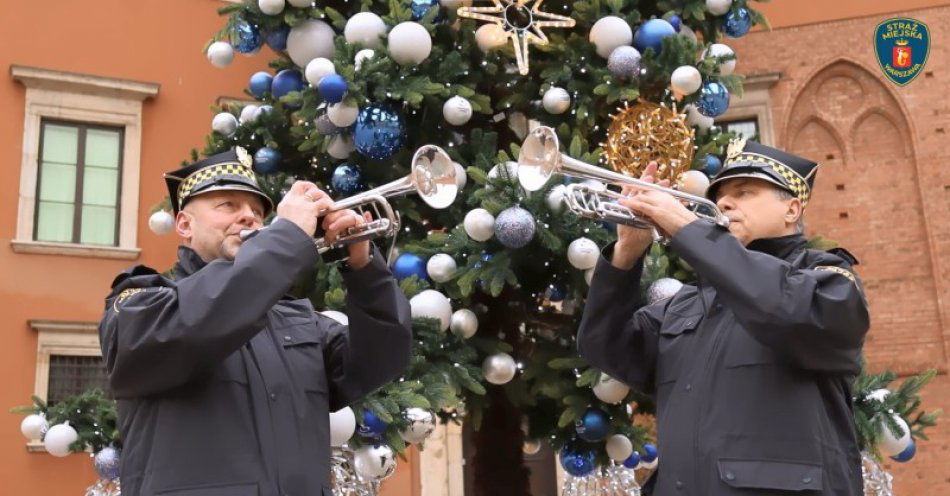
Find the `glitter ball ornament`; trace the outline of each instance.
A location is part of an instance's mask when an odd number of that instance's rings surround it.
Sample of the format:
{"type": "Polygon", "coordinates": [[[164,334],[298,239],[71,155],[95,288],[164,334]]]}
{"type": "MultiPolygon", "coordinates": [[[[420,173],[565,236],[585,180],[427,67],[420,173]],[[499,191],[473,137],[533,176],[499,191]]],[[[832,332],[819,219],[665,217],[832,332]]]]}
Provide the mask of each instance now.
{"type": "Polygon", "coordinates": [[[730,100],[730,94],[727,88],[722,84],[716,81],[712,81],[706,83],[703,87],[699,101],[695,104],[698,111],[705,116],[713,118],[717,117],[725,113],[729,106],[730,100]]]}
{"type": "Polygon", "coordinates": [[[365,156],[377,160],[385,159],[391,156],[405,144],[406,134],[405,123],[401,113],[386,105],[376,104],[371,104],[361,108],[354,129],[354,134],[356,150],[365,156]]]}
{"type": "Polygon", "coordinates": [[[101,479],[113,480],[118,478],[120,474],[120,462],[121,450],[111,446],[107,446],[94,455],[94,468],[101,479]]]}
{"type": "Polygon", "coordinates": [[[252,55],[258,52],[262,45],[262,39],[258,30],[255,26],[245,21],[239,21],[233,28],[231,35],[231,41],[234,49],[243,54],[248,55],[252,55]]]}
{"type": "Polygon", "coordinates": [[[435,416],[431,411],[421,408],[408,408],[403,414],[404,421],[408,424],[406,428],[400,431],[400,435],[405,442],[418,444],[422,442],[432,434],[436,427],[436,421],[435,416]]]}
{"type": "Polygon", "coordinates": [[[738,38],[743,36],[749,32],[752,26],[752,20],[748,9],[743,7],[731,11],[727,17],[725,24],[723,28],[725,34],[733,38],[738,38]]]}
{"type": "Polygon", "coordinates": [[[517,366],[513,358],[506,353],[497,353],[486,357],[483,363],[482,370],[484,376],[487,381],[496,385],[502,385],[511,381],[514,377],[517,370],[517,366]]]}
{"type": "Polygon", "coordinates": [[[333,172],[331,179],[331,185],[334,190],[345,196],[351,195],[362,189],[362,174],[358,167],[354,165],[344,163],[336,167],[333,172]]]}
{"type": "Polygon", "coordinates": [[[649,102],[642,101],[632,105],[626,105],[611,117],[611,122],[608,127],[606,142],[601,143],[605,160],[612,169],[632,177],[640,177],[643,171],[650,162],[654,161],[658,162],[657,179],[673,181],[691,165],[694,153],[693,140],[694,131],[686,122],[686,117],[672,109],[649,102]]]}
{"type": "Polygon", "coordinates": [[[530,212],[518,206],[514,206],[504,210],[497,216],[494,225],[494,235],[502,244],[508,248],[514,249],[526,246],[532,239],[535,233],[535,222],[534,218],[530,212]]]}
{"type": "Polygon", "coordinates": [[[653,304],[671,298],[683,287],[683,283],[676,279],[672,278],[659,278],[650,285],[647,292],[647,299],[650,304],[653,304]]]}
{"type": "Polygon", "coordinates": [[[638,77],[640,73],[640,69],[641,53],[635,48],[631,46],[620,46],[613,50],[608,58],[607,67],[611,74],[618,78],[627,79],[633,79],[638,77]]]}

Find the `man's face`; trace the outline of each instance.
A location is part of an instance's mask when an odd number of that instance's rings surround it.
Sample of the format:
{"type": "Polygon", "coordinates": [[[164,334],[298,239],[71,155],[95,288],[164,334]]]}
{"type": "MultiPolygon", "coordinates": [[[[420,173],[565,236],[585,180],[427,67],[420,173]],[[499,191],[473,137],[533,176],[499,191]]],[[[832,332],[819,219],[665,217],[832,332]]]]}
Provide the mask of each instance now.
{"type": "Polygon", "coordinates": [[[802,212],[801,201],[797,198],[783,198],[782,190],[767,181],[753,178],[737,178],[723,182],[716,193],[716,203],[720,210],[731,220],[729,230],[744,246],[755,240],[778,237],[796,233],[797,229],[796,225],[802,212]]]}
{"type": "Polygon", "coordinates": [[[176,218],[176,231],[185,240],[185,245],[191,247],[206,263],[221,258],[233,261],[241,245],[240,232],[246,229],[256,229],[262,227],[264,207],[261,200],[256,194],[239,191],[213,191],[193,197],[178,214],[176,218]]]}

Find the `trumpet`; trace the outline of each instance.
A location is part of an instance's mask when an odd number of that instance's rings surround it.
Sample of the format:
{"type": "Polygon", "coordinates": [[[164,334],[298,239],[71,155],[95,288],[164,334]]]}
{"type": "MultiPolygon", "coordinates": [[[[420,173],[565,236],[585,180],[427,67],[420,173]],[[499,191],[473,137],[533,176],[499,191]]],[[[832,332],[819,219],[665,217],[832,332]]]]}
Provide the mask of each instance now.
{"type": "MultiPolygon", "coordinates": [[[[539,191],[555,173],[577,178],[598,180],[608,184],[660,191],[670,194],[679,200],[698,217],[727,228],[730,221],[711,200],[630,177],[589,164],[560,153],[558,136],[551,127],[540,126],[531,131],[523,143],[518,158],[518,181],[528,191],[539,191]]],[[[565,191],[565,203],[574,214],[582,217],[656,231],[656,226],[617,202],[623,195],[605,188],[600,189],[584,184],[570,184],[565,191]]]]}
{"type": "MultiPolygon", "coordinates": [[[[362,214],[369,211],[372,218],[364,224],[349,228],[332,242],[323,237],[314,237],[314,243],[321,254],[331,249],[378,237],[390,237],[395,235],[400,227],[400,218],[387,199],[416,192],[429,206],[438,209],[446,208],[454,202],[458,189],[455,176],[456,170],[451,159],[443,149],[434,145],[424,145],[417,150],[413,156],[409,174],[399,179],[372,189],[335,202],[332,208],[319,214],[322,216],[330,212],[353,209],[362,214]]],[[[243,230],[240,235],[244,241],[260,230],[243,230]]]]}

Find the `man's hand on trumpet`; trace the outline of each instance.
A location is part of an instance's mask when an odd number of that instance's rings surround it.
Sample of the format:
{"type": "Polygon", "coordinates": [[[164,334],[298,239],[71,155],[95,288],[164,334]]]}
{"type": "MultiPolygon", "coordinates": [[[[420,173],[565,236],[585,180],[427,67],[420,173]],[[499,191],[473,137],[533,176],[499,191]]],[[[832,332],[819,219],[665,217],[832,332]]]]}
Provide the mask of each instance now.
{"type": "MultiPolygon", "coordinates": [[[[361,215],[353,209],[330,211],[324,218],[321,225],[325,231],[325,237],[328,243],[332,244],[342,235],[347,234],[347,229],[363,225],[372,220],[370,212],[365,212],[361,215]]],[[[348,262],[351,268],[357,270],[368,264],[370,260],[370,240],[364,240],[346,245],[349,257],[348,262]]]]}

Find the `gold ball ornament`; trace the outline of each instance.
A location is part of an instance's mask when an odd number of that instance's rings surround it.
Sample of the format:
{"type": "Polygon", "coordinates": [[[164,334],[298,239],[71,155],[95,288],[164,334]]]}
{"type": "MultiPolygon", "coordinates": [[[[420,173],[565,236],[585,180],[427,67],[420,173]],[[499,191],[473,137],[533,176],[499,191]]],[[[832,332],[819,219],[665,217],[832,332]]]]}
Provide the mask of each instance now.
{"type": "Polygon", "coordinates": [[[686,116],[673,109],[650,102],[642,101],[632,105],[626,104],[611,116],[611,122],[608,128],[606,141],[600,145],[603,149],[602,159],[614,170],[638,179],[650,162],[656,161],[658,165],[657,180],[668,179],[672,185],[683,172],[690,168],[694,154],[694,130],[686,123],[686,116]]]}

